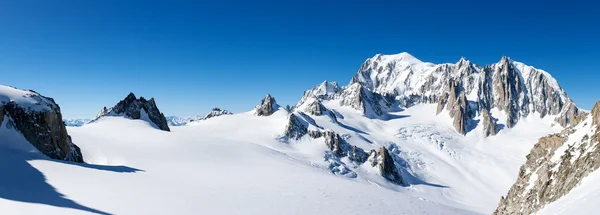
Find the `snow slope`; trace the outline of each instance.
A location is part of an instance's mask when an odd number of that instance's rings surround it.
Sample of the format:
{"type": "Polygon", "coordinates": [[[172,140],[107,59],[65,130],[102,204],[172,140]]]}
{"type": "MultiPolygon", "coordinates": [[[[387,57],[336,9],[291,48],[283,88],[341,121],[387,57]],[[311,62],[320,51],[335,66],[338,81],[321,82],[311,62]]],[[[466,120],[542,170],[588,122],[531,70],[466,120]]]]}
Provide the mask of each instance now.
{"type": "Polygon", "coordinates": [[[592,214],[596,213],[600,199],[600,184],[597,183],[600,181],[600,171],[596,171],[581,180],[581,184],[573,189],[567,194],[554,202],[549,204],[537,213],[535,214],[543,215],[547,214],[551,215],[560,214],[592,214]]]}
{"type": "MultiPolygon", "coordinates": [[[[295,151],[295,147],[280,144],[272,137],[280,131],[286,114],[280,111],[269,117],[259,117],[246,113],[222,116],[203,121],[194,126],[175,127],[171,133],[152,128],[148,122],[117,117],[102,117],[98,122],[81,127],[69,127],[69,132],[76,143],[81,146],[85,159],[89,164],[77,164],[49,160],[35,153],[0,150],[0,171],[12,173],[0,179],[0,208],[11,214],[79,214],[86,213],[109,214],[196,214],[200,211],[207,214],[441,214],[470,214],[468,212],[387,189],[380,188],[362,180],[340,177],[313,166],[308,161],[285,153],[295,151]],[[243,134],[258,134],[249,136],[243,134]]],[[[322,144],[307,144],[299,154],[311,155],[303,151],[322,152],[322,144]]]]}

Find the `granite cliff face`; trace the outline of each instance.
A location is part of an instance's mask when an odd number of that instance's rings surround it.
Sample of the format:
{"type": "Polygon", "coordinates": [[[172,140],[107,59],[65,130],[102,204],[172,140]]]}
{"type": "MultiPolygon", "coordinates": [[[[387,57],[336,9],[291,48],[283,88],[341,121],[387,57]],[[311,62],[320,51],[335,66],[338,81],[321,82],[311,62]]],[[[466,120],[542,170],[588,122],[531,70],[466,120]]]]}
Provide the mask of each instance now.
{"type": "Polygon", "coordinates": [[[59,107],[52,98],[45,97],[33,91],[25,91],[10,87],[0,85],[0,129],[12,129],[17,131],[22,134],[24,138],[40,152],[53,159],[77,162],[84,162],[79,148],[72,141],[62,120],[62,115],[59,107]]]}
{"type": "Polygon", "coordinates": [[[104,107],[95,118],[88,123],[93,123],[102,117],[109,116],[122,116],[133,119],[140,119],[148,121],[154,124],[158,128],[165,131],[170,131],[167,120],[163,114],[159,110],[154,99],[147,100],[143,97],[138,98],[131,92],[127,97],[119,102],[113,107],[108,109],[104,107]]]}
{"type": "Polygon", "coordinates": [[[526,163],[520,168],[518,178],[508,192],[507,196],[501,198],[499,205],[494,214],[531,214],[536,212],[546,205],[559,199],[579,184],[583,178],[600,167],[600,124],[600,102],[597,102],[590,114],[583,114],[571,120],[575,123],[558,134],[554,134],[541,138],[528,155],[526,163]]]}

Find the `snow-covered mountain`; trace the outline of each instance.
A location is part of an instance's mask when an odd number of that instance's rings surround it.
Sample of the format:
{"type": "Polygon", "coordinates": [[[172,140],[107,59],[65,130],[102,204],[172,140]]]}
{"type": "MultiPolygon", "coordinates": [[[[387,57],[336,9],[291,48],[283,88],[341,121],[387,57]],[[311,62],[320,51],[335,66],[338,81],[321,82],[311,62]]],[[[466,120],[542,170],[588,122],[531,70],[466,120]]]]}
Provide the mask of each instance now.
{"type": "Polygon", "coordinates": [[[59,107],[52,98],[45,97],[34,91],[26,91],[6,86],[0,85],[0,150],[9,149],[24,152],[38,151],[50,158],[60,160],[79,162],[83,161],[82,155],[78,146],[73,143],[62,121],[62,115],[59,107]]]}
{"type": "Polygon", "coordinates": [[[211,109],[211,111],[204,115],[196,115],[188,117],[184,117],[170,116],[166,117],[167,122],[169,126],[183,126],[195,121],[206,120],[211,118],[220,116],[225,115],[229,115],[233,114],[232,112],[215,107],[215,108],[211,109]]]}
{"type": "Polygon", "coordinates": [[[90,119],[63,119],[63,123],[64,122],[66,126],[74,127],[78,127],[82,126],[90,121],[90,119]]]}
{"type": "Polygon", "coordinates": [[[366,60],[347,86],[341,88],[335,84],[325,82],[307,91],[296,106],[302,106],[308,98],[313,97],[319,100],[340,100],[341,104],[362,111],[364,115],[370,118],[386,118],[386,112],[398,108],[406,108],[422,103],[438,103],[438,113],[447,112],[454,120],[454,127],[460,134],[465,134],[483,119],[493,131],[486,131],[487,136],[496,133],[493,128],[514,127],[520,120],[532,115],[551,118],[563,127],[568,125],[581,112],[549,73],[504,57],[497,63],[485,66],[476,65],[463,57],[456,63],[435,64],[421,61],[406,52],[393,55],[377,55],[366,60]]]}
{"type": "MultiPolygon", "coordinates": [[[[45,201],[31,201],[5,197],[0,191],[0,207],[24,213],[58,214],[87,212],[105,214],[195,214],[199,211],[218,214],[445,214],[471,214],[510,213],[533,212],[548,202],[545,197],[537,199],[538,203],[523,207],[523,202],[531,201],[538,194],[565,195],[586,173],[592,172],[597,162],[586,153],[597,144],[591,139],[596,138],[600,108],[594,108],[591,114],[580,111],[558,84],[548,73],[504,57],[498,63],[480,67],[463,58],[453,64],[437,64],[422,62],[406,52],[395,55],[378,55],[366,61],[346,86],[326,81],[306,91],[294,108],[282,108],[273,96],[267,94],[253,110],[235,114],[217,108],[189,124],[190,118],[164,118],[153,100],[137,99],[132,93],[111,109],[105,109],[87,126],[66,128],[79,145],[88,165],[74,167],[58,162],[40,162],[36,167],[45,176],[43,181],[52,195],[42,195],[45,201]],[[542,174],[549,171],[565,185],[548,185],[542,174]],[[174,126],[169,133],[154,128],[185,121],[185,126],[174,126]],[[498,200],[510,189],[508,197],[503,199],[498,209],[498,200]],[[534,159],[539,154],[553,162],[534,159]],[[553,155],[560,151],[567,151],[555,159],[553,155]],[[547,137],[566,128],[567,132],[547,137]],[[76,203],[63,204],[70,198],[76,203]],[[41,203],[32,207],[28,202],[41,203]]],[[[18,193],[20,189],[0,183],[0,189],[18,193]]],[[[40,174],[24,171],[18,173],[18,178],[27,178],[40,174]]]]}
{"type": "MultiPolygon", "coordinates": [[[[581,185],[590,189],[581,196],[568,196],[569,193],[591,174],[595,174],[600,165],[600,128],[600,101],[595,104],[590,114],[584,114],[574,120],[572,125],[561,132],[543,137],[533,148],[527,158],[527,162],[519,169],[519,177],[506,196],[501,198],[500,205],[494,214],[532,214],[545,207],[550,206],[541,214],[555,214],[559,211],[549,208],[560,209],[560,213],[571,214],[582,214],[582,205],[586,208],[596,208],[599,198],[588,194],[600,191],[598,187],[589,183],[581,185]],[[571,203],[578,203],[570,206],[568,200],[563,200],[560,207],[553,206],[554,202],[563,198],[571,199],[571,203]]],[[[586,188],[579,188],[580,192],[586,188]]]]}
{"type": "Polygon", "coordinates": [[[138,98],[131,92],[126,98],[120,101],[113,107],[108,109],[105,107],[100,111],[96,117],[87,123],[94,123],[99,119],[103,117],[112,117],[117,116],[129,118],[134,119],[141,119],[146,121],[154,125],[159,129],[166,131],[170,131],[167,121],[163,114],[158,108],[154,99],[147,100],[143,97],[138,98]]]}

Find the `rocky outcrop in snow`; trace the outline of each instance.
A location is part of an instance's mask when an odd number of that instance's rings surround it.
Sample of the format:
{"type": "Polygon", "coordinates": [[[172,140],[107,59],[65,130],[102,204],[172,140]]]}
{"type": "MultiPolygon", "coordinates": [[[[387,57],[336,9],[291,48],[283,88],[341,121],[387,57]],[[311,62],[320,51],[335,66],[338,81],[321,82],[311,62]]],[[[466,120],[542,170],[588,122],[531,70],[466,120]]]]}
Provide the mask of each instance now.
{"type": "Polygon", "coordinates": [[[558,133],[541,138],[528,155],[526,163],[521,167],[518,178],[509,191],[506,197],[501,198],[499,205],[494,214],[530,214],[534,213],[546,205],[557,200],[565,195],[590,173],[597,170],[600,166],[600,132],[599,128],[600,112],[600,102],[597,102],[590,114],[581,115],[573,122],[579,122],[558,133]]]}
{"type": "Polygon", "coordinates": [[[288,117],[288,122],[285,128],[284,135],[286,137],[297,140],[298,139],[307,134],[307,132],[308,132],[306,123],[302,121],[294,114],[289,114],[288,117]]]}
{"type": "Polygon", "coordinates": [[[490,112],[486,109],[482,109],[481,114],[482,121],[483,127],[483,133],[486,137],[492,135],[496,135],[499,131],[496,121],[489,113],[490,112]]]}
{"type": "Polygon", "coordinates": [[[260,104],[259,105],[255,107],[255,115],[260,116],[269,116],[273,114],[278,108],[279,106],[276,102],[275,98],[274,98],[269,94],[267,94],[265,98],[262,99],[260,104]]]}
{"type": "Polygon", "coordinates": [[[105,106],[96,117],[89,122],[91,123],[95,122],[102,117],[107,116],[122,116],[133,119],[139,119],[146,120],[152,123],[162,130],[166,131],[170,131],[167,121],[165,117],[160,111],[156,105],[154,98],[147,100],[143,97],[138,98],[131,92],[127,97],[119,102],[113,107],[108,109],[105,106]]]}
{"type": "Polygon", "coordinates": [[[391,106],[393,102],[393,98],[369,91],[362,84],[354,83],[344,88],[344,89],[341,95],[342,99],[340,103],[343,106],[349,106],[353,108],[362,112],[364,116],[371,118],[375,118],[383,115],[385,110],[391,106]]]}
{"type": "MultiPolygon", "coordinates": [[[[201,120],[205,120],[211,118],[220,116],[225,115],[232,115],[233,113],[227,110],[224,110],[216,107],[211,110],[211,111],[201,118],[201,120]]],[[[192,121],[194,121],[193,119],[192,121]]]]}
{"type": "Polygon", "coordinates": [[[319,101],[326,100],[330,100],[334,99],[340,95],[342,91],[342,90],[341,86],[340,88],[337,82],[332,82],[324,81],[324,82],[316,86],[315,86],[309,90],[305,91],[303,96],[300,100],[295,106],[295,107],[299,107],[301,106],[306,102],[311,99],[314,98],[319,101]]]}
{"type": "Polygon", "coordinates": [[[312,115],[319,116],[323,115],[327,110],[325,106],[318,100],[314,100],[309,104],[308,104],[304,110],[306,112],[312,115]]]}
{"type": "Polygon", "coordinates": [[[309,123],[299,117],[294,112],[288,116],[288,123],[286,126],[284,133],[284,143],[291,139],[293,140],[297,140],[306,135],[314,139],[323,139],[323,141],[331,153],[331,156],[337,157],[334,161],[339,168],[340,163],[339,158],[347,157],[350,161],[355,162],[360,165],[368,161],[371,156],[371,164],[373,167],[378,166],[379,169],[382,176],[394,183],[402,185],[402,179],[398,172],[394,159],[384,147],[378,151],[372,150],[370,154],[361,148],[350,144],[340,135],[330,130],[308,130],[309,123]]]}
{"type": "Polygon", "coordinates": [[[381,147],[378,151],[372,150],[370,154],[373,159],[371,165],[374,166],[378,166],[381,176],[394,183],[401,185],[403,182],[402,178],[398,172],[393,158],[390,154],[387,148],[381,147]]]}
{"type": "Polygon", "coordinates": [[[446,88],[447,93],[442,95],[438,101],[438,105],[437,114],[439,114],[444,108],[449,111],[450,116],[453,118],[453,125],[458,133],[463,134],[463,135],[467,133],[467,124],[471,118],[470,115],[471,113],[469,107],[468,102],[464,93],[460,85],[454,79],[449,79],[446,88]]]}
{"type": "Polygon", "coordinates": [[[83,162],[83,158],[79,148],[72,141],[62,120],[62,115],[59,107],[52,98],[45,97],[33,91],[25,91],[10,87],[0,85],[0,126],[4,125],[6,127],[1,129],[14,129],[21,133],[25,139],[35,147],[39,151],[52,159],[63,160],[78,162],[83,162]]]}

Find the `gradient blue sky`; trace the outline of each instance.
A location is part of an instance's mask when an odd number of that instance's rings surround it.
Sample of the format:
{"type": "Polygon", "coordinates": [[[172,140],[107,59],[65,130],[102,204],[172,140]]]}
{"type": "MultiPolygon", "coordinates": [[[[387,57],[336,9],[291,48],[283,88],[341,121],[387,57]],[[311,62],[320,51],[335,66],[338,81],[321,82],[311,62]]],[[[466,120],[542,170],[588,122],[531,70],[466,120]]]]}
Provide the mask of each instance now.
{"type": "Polygon", "coordinates": [[[205,113],[215,105],[236,112],[251,110],[267,92],[273,94],[280,104],[294,104],[305,90],[325,80],[334,80],[346,85],[365,59],[379,53],[408,52],[422,60],[436,63],[455,62],[463,55],[477,64],[490,64],[498,61],[504,55],[550,72],[579,106],[588,109],[600,98],[600,17],[597,3],[570,1],[555,2],[541,1],[360,1],[169,1],[33,0],[0,1],[0,84],[35,90],[56,100],[61,105],[65,118],[91,118],[104,106],[112,106],[131,91],[139,95],[156,98],[159,108],[167,115],[182,116],[205,113]]]}

